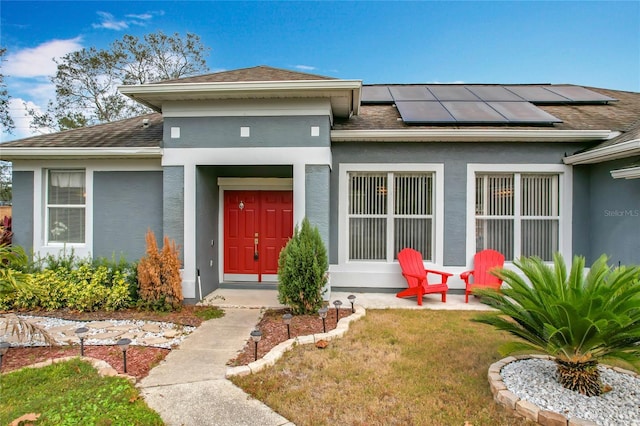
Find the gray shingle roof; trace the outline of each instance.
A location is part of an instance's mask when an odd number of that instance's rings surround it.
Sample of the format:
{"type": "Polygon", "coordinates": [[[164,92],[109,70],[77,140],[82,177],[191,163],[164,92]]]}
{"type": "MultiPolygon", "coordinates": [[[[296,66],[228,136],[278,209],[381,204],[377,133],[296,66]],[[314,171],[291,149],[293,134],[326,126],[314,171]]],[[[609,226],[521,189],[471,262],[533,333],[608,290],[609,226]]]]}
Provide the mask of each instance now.
{"type": "Polygon", "coordinates": [[[268,81],[288,81],[311,80],[334,80],[335,78],[324,76],[281,69],[267,66],[258,66],[247,68],[220,72],[171,80],[156,82],[156,84],[189,83],[205,83],[228,82],[268,81]]]}
{"type": "Polygon", "coordinates": [[[0,144],[0,151],[4,148],[47,148],[51,147],[64,148],[112,148],[135,147],[161,147],[163,132],[162,115],[158,113],[152,113],[132,118],[76,129],[26,138],[0,144]],[[149,120],[148,126],[143,125],[144,118],[149,120]]]}
{"type": "MultiPolygon", "coordinates": [[[[47,147],[78,148],[161,147],[163,136],[162,116],[158,112],[129,119],[78,129],[27,138],[2,144],[0,147],[39,148],[47,147]],[[149,126],[144,127],[141,121],[145,118],[149,120],[149,126]]],[[[611,130],[623,132],[620,136],[604,143],[609,145],[640,137],[640,93],[594,88],[588,88],[594,91],[619,100],[605,105],[538,105],[543,110],[564,121],[549,127],[541,127],[562,130],[611,130]]],[[[397,109],[391,105],[377,105],[367,104],[360,107],[360,114],[347,119],[336,118],[333,129],[338,130],[385,130],[442,128],[442,126],[424,126],[408,125],[401,120],[397,109]]],[[[263,66],[255,67],[166,81],[162,84],[179,83],[259,81],[314,80],[332,80],[332,78],[263,66]]],[[[446,126],[453,128],[537,129],[541,126],[446,126]]]]}

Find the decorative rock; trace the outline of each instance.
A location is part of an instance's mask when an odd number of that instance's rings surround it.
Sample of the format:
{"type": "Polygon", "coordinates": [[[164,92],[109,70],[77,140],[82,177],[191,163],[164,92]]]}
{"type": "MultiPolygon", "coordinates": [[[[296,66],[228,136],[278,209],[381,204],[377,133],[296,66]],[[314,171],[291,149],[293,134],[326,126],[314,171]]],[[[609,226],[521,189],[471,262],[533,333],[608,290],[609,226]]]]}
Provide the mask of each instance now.
{"type": "Polygon", "coordinates": [[[598,424],[594,422],[587,420],[576,418],[571,418],[570,420],[569,418],[568,426],[598,426],[598,424]]]}
{"type": "Polygon", "coordinates": [[[88,336],[88,339],[107,340],[112,340],[117,338],[124,334],[122,331],[110,331],[112,332],[108,332],[93,334],[88,336]]]}
{"type": "Polygon", "coordinates": [[[519,400],[519,399],[515,394],[508,390],[502,390],[498,391],[495,397],[496,401],[501,404],[510,409],[515,410],[516,404],[519,400]]]}
{"type": "Polygon", "coordinates": [[[108,321],[94,321],[86,324],[86,327],[94,329],[105,329],[114,325],[112,323],[108,321]]]}
{"type": "Polygon", "coordinates": [[[534,404],[528,401],[523,400],[519,400],[516,404],[515,411],[527,419],[531,420],[535,422],[538,422],[539,415],[540,409],[534,404]]]}
{"type": "Polygon", "coordinates": [[[168,329],[163,332],[163,336],[168,339],[170,339],[174,338],[179,334],[178,331],[177,331],[173,329],[168,329]]]}
{"type": "Polygon", "coordinates": [[[163,344],[168,342],[168,340],[164,338],[160,337],[152,337],[148,338],[144,338],[140,339],[140,340],[143,345],[150,346],[158,345],[163,344]]]}
{"type": "Polygon", "coordinates": [[[538,423],[543,426],[567,426],[567,420],[565,416],[559,413],[554,412],[545,410],[540,410],[538,416],[538,423]]]}
{"type": "Polygon", "coordinates": [[[151,323],[147,323],[143,325],[142,330],[142,331],[154,333],[158,333],[162,331],[161,326],[158,324],[151,323]]]}

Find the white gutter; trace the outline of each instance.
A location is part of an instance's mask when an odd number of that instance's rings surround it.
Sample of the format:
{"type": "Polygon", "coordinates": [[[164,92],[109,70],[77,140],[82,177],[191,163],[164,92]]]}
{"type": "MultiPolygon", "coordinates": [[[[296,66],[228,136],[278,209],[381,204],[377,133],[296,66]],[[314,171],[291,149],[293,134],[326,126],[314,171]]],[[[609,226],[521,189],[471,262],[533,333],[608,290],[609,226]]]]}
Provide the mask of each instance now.
{"type": "Polygon", "coordinates": [[[343,80],[338,80],[262,81],[234,82],[192,83],[143,84],[141,85],[126,85],[118,86],[118,91],[126,95],[162,94],[179,93],[222,92],[263,91],[273,91],[284,90],[288,91],[303,90],[340,90],[349,89],[353,90],[361,88],[362,84],[361,80],[343,80]]]}
{"type": "Polygon", "coordinates": [[[515,129],[400,129],[396,130],[331,130],[331,142],[365,141],[380,142],[508,142],[512,141],[531,142],[573,142],[602,141],[610,139],[612,135],[611,130],[568,130],[546,129],[537,130],[525,129],[521,130],[515,129]]]}
{"type": "Polygon", "coordinates": [[[640,166],[631,167],[627,168],[614,170],[610,171],[611,175],[614,179],[640,179],[640,166]]]}
{"type": "Polygon", "coordinates": [[[129,148],[125,147],[111,148],[60,148],[56,147],[48,148],[32,148],[18,147],[14,148],[8,147],[2,147],[0,144],[0,159],[5,160],[36,158],[121,158],[125,157],[130,158],[162,158],[162,149],[159,147],[141,147],[129,148]]]}
{"type": "Polygon", "coordinates": [[[579,165],[580,164],[589,164],[602,162],[629,157],[635,155],[640,155],[640,139],[636,139],[630,141],[622,142],[617,144],[595,149],[566,157],[563,160],[565,164],[579,165]]]}

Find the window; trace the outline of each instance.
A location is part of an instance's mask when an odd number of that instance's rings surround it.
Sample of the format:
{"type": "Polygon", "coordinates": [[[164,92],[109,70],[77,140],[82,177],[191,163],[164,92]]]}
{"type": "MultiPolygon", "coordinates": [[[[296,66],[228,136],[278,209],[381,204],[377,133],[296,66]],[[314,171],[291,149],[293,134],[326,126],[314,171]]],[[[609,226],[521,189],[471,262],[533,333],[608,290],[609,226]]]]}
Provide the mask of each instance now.
{"type": "Polygon", "coordinates": [[[560,250],[560,173],[488,173],[475,173],[475,224],[476,252],[488,248],[494,249],[503,253],[508,261],[523,256],[537,256],[546,261],[553,261],[553,253],[560,250]]]}
{"type": "Polygon", "coordinates": [[[86,199],[85,170],[48,170],[47,175],[46,216],[46,234],[48,243],[85,243],[85,221],[86,199]]]}
{"type": "Polygon", "coordinates": [[[406,247],[411,247],[421,252],[425,261],[434,261],[435,244],[434,231],[435,224],[434,217],[434,172],[394,171],[347,171],[348,189],[347,223],[348,231],[348,260],[363,261],[385,261],[390,262],[396,259],[398,251],[406,247]]]}

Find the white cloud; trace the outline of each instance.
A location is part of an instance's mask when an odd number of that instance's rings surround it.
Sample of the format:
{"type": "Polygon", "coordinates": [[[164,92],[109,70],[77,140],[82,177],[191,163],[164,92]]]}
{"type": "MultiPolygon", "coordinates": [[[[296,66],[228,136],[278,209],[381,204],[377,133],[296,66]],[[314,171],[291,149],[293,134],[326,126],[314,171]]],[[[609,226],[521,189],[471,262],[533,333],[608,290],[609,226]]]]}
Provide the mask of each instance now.
{"type": "Polygon", "coordinates": [[[27,48],[7,55],[7,60],[3,65],[3,73],[9,76],[23,78],[50,76],[56,73],[57,67],[52,58],[59,58],[71,52],[82,49],[81,40],[81,36],[76,38],[64,40],[52,40],[41,44],[33,48],[27,48]]]}
{"type": "Polygon", "coordinates": [[[161,10],[159,11],[153,11],[137,14],[126,14],[123,18],[119,19],[109,12],[100,11],[96,12],[100,18],[100,22],[92,24],[92,27],[98,29],[103,28],[118,31],[128,29],[130,25],[145,26],[156,16],[163,16],[165,12],[161,10]]]}
{"type": "Polygon", "coordinates": [[[300,70],[307,71],[311,71],[316,70],[316,67],[312,66],[304,65],[295,65],[295,69],[296,68],[300,70]]]}
{"type": "Polygon", "coordinates": [[[100,23],[96,23],[92,24],[92,28],[102,28],[114,30],[118,31],[120,30],[127,29],[129,26],[127,21],[123,20],[117,20],[111,13],[100,11],[97,12],[100,18],[100,23]]]}
{"type": "Polygon", "coordinates": [[[34,109],[40,112],[41,110],[39,106],[32,102],[19,98],[12,98],[9,102],[9,107],[15,126],[13,134],[9,134],[2,132],[1,141],[13,140],[46,133],[52,133],[54,130],[47,128],[42,128],[35,130],[30,129],[31,119],[27,112],[27,109],[34,109]]]}

